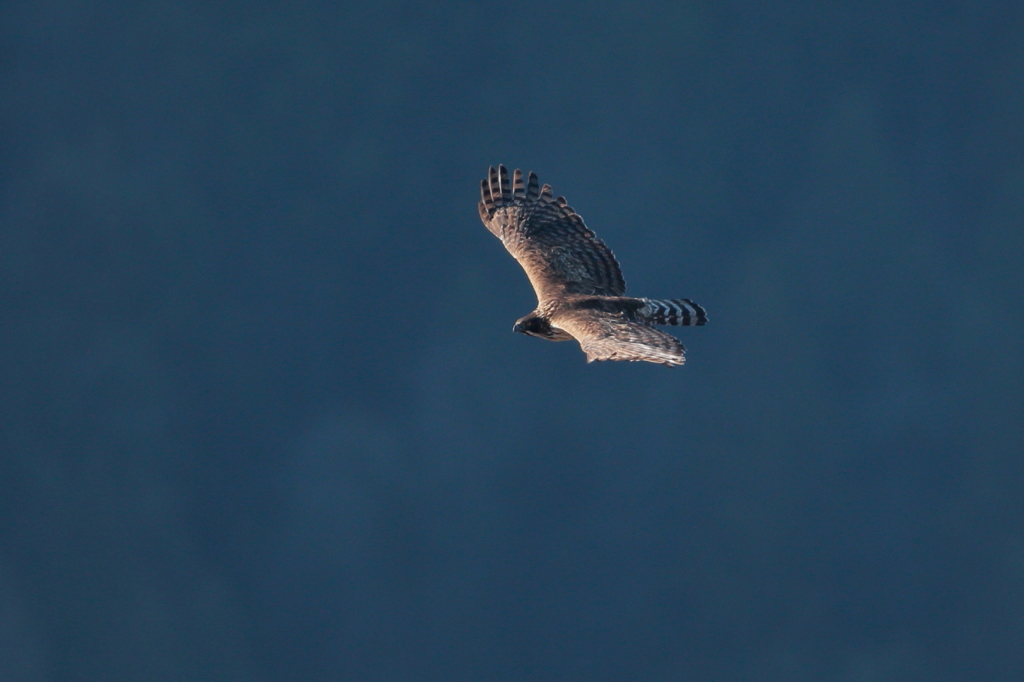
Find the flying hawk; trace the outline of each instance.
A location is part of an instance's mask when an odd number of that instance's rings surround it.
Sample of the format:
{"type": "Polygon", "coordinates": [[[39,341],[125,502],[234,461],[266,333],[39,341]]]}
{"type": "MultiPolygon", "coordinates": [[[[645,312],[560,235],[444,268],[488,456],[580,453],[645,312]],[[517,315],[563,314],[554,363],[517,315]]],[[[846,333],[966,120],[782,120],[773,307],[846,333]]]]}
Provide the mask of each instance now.
{"type": "Polygon", "coordinates": [[[564,197],[553,198],[550,185],[539,186],[537,176],[531,171],[525,178],[519,169],[515,170],[510,184],[507,169],[501,165],[496,169],[490,166],[487,178],[481,182],[480,216],[487,229],[497,237],[525,271],[537,295],[538,304],[535,310],[515,323],[513,331],[554,341],[578,340],[589,361],[606,360],[646,361],[673,366],[683,365],[685,348],[678,339],[657,329],[653,325],[704,325],[707,321],[705,309],[688,299],[665,300],[625,297],[625,283],[620,268],[611,251],[584,223],[581,217],[567,205],[564,197]]]}

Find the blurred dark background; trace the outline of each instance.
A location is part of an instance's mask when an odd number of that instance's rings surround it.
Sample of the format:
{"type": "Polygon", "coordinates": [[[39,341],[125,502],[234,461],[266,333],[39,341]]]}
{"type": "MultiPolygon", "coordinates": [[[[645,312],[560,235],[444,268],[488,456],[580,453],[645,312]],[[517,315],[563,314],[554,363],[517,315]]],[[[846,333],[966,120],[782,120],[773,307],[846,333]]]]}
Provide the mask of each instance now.
{"type": "Polygon", "coordinates": [[[368,8],[299,0],[286,3],[44,1],[0,3],[0,680],[37,680],[829,680],[848,681],[1024,680],[1024,5],[1004,2],[377,3],[368,8]],[[535,303],[524,274],[477,219],[478,180],[495,163],[537,171],[618,254],[632,294],[696,299],[710,311],[707,328],[674,330],[690,349],[686,367],[586,362],[578,347],[513,336],[510,326],[535,303]]]}

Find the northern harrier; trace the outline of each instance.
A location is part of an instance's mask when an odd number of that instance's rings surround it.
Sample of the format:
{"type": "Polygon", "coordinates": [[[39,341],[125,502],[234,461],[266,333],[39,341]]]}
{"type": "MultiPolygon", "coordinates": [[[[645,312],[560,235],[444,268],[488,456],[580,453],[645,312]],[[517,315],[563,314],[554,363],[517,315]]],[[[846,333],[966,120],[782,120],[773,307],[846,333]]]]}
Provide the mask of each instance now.
{"type": "Polygon", "coordinates": [[[612,252],[584,223],[563,197],[553,198],[549,184],[539,187],[537,176],[531,171],[526,178],[517,168],[510,184],[507,169],[499,164],[498,169],[491,167],[481,186],[480,216],[487,229],[500,239],[505,247],[524,269],[537,295],[538,304],[535,310],[515,323],[513,331],[554,341],[578,340],[589,361],[606,360],[646,361],[673,366],[684,364],[684,347],[677,338],[656,329],[653,325],[704,325],[707,320],[705,310],[688,299],[663,300],[626,297],[624,279],[612,252]]]}

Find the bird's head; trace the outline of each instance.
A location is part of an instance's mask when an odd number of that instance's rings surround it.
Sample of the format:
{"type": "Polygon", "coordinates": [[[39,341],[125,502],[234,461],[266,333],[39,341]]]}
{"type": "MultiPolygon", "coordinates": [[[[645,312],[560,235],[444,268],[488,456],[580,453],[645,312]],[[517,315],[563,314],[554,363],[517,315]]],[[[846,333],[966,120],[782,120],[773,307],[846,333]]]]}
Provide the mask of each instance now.
{"type": "Polygon", "coordinates": [[[534,336],[546,337],[550,335],[551,331],[550,323],[544,318],[539,316],[534,313],[532,313],[518,320],[513,327],[513,332],[534,336]]]}
{"type": "Polygon", "coordinates": [[[513,328],[514,332],[542,338],[554,341],[568,340],[573,338],[559,329],[553,328],[548,320],[534,312],[518,320],[513,328]]]}

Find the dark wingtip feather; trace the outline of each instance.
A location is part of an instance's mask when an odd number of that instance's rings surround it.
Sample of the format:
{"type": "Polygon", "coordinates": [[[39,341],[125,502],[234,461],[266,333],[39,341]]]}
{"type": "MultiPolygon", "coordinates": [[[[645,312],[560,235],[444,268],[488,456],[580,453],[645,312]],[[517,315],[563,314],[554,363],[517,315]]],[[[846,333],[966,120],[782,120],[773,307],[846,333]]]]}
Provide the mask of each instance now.
{"type": "Polygon", "coordinates": [[[527,201],[536,201],[539,196],[539,184],[537,175],[531,171],[528,175],[526,198],[527,201]]]}
{"type": "Polygon", "coordinates": [[[498,170],[491,165],[488,170],[488,181],[489,191],[492,198],[492,203],[496,203],[500,201],[501,193],[500,195],[499,175],[498,170]]]}
{"type": "Polygon", "coordinates": [[[507,169],[503,165],[499,165],[498,170],[500,196],[504,202],[508,202],[512,199],[507,169]]]}

